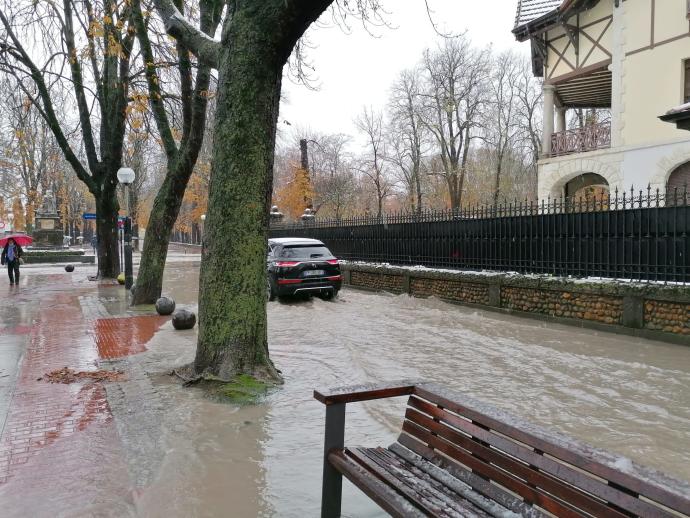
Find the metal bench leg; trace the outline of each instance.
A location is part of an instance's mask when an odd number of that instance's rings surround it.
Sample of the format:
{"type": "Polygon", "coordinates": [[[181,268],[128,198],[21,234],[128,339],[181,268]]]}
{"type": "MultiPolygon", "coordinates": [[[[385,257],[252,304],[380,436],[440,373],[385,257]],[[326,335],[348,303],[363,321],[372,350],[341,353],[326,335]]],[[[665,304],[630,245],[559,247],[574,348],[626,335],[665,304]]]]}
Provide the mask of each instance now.
{"type": "Polygon", "coordinates": [[[342,474],[333,467],[328,460],[328,455],[331,450],[335,448],[343,448],[344,444],[345,418],[345,402],[326,406],[325,438],[324,453],[322,497],[322,501],[321,518],[339,518],[341,514],[342,486],[342,474]]]}

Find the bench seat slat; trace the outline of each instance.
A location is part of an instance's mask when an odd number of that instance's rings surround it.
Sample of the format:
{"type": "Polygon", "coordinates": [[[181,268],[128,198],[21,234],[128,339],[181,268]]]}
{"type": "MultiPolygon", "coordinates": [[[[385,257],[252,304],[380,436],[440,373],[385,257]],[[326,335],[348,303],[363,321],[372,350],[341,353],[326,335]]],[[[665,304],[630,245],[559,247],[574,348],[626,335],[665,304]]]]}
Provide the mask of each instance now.
{"type": "Polygon", "coordinates": [[[408,405],[430,416],[470,435],[510,455],[536,467],[558,479],[565,481],[623,509],[638,515],[649,516],[659,513],[659,508],[651,503],[643,501],[627,493],[620,491],[609,485],[567,465],[540,454],[531,449],[483,428],[419,398],[411,396],[408,405]]]}
{"type": "MultiPolygon", "coordinates": [[[[490,511],[502,507],[497,504],[490,506],[488,511],[481,503],[487,504],[489,501],[482,502],[481,499],[473,498],[467,498],[468,495],[478,496],[467,486],[465,491],[458,490],[458,486],[446,484],[447,481],[440,480],[429,473],[423,470],[416,464],[396,454],[389,449],[377,448],[375,452],[393,468],[407,472],[408,476],[412,476],[422,480],[437,493],[440,494],[440,498],[449,503],[449,506],[461,512],[465,512],[469,508],[478,515],[486,517],[493,516],[490,511]]],[[[506,513],[512,514],[506,509],[502,509],[503,515],[506,513]]],[[[513,515],[512,518],[520,518],[513,515]]]]}
{"type": "Polygon", "coordinates": [[[425,518],[425,513],[392,488],[383,482],[357,463],[346,457],[343,450],[334,450],[329,453],[328,458],[330,463],[383,509],[395,518],[425,518]]]}
{"type": "Polygon", "coordinates": [[[528,501],[560,517],[567,518],[575,518],[581,516],[577,511],[550,495],[541,492],[522,481],[512,476],[500,469],[484,462],[449,442],[444,440],[418,425],[406,420],[403,424],[403,431],[411,436],[461,463],[474,472],[486,477],[513,492],[520,495],[528,501]]]}
{"type": "Polygon", "coordinates": [[[411,463],[449,487],[465,498],[492,515],[496,514],[496,506],[508,510],[518,516],[533,518],[540,518],[546,516],[538,510],[469,471],[461,468],[457,465],[448,463],[444,458],[438,456],[430,449],[420,443],[416,443],[415,451],[404,446],[400,443],[395,443],[388,448],[393,453],[411,463]]]}
{"type": "MultiPolygon", "coordinates": [[[[462,448],[483,462],[492,464],[523,480],[531,486],[535,486],[540,493],[546,492],[596,516],[608,516],[620,518],[626,518],[626,515],[613,509],[601,501],[594,498],[550,475],[533,469],[529,466],[496,450],[488,447],[408,407],[406,418],[452,444],[462,448]]],[[[478,468],[474,470],[491,477],[485,468],[478,468]]],[[[660,516],[658,508],[651,506],[655,515],[660,516]]]]}
{"type": "Polygon", "coordinates": [[[424,399],[468,418],[481,425],[524,443],[552,456],[609,481],[618,486],[668,507],[690,517],[690,484],[673,478],[654,470],[633,464],[627,459],[556,434],[546,432],[540,428],[506,413],[484,405],[467,397],[432,383],[426,383],[415,386],[414,394],[424,399]],[[624,469],[619,466],[630,466],[624,469]]]}
{"type": "Polygon", "coordinates": [[[364,467],[374,473],[386,483],[417,504],[430,516],[441,518],[448,518],[469,513],[475,516],[484,518],[488,516],[479,509],[475,510],[470,506],[462,504],[457,497],[451,498],[436,489],[426,480],[411,476],[408,470],[392,464],[389,459],[385,461],[375,449],[357,448],[346,448],[346,455],[351,456],[364,467]]]}
{"type": "MultiPolygon", "coordinates": [[[[452,461],[446,455],[441,455],[436,451],[415,439],[411,436],[403,434],[398,439],[398,443],[403,447],[422,457],[429,462],[447,471],[463,482],[467,483],[470,487],[481,495],[500,503],[505,507],[515,512],[522,513],[525,508],[532,509],[532,506],[516,497],[503,488],[491,483],[483,478],[452,461]]],[[[534,516],[542,516],[537,511],[534,516]]],[[[529,512],[524,515],[530,516],[529,512]]]]}
{"type": "Polygon", "coordinates": [[[411,495],[418,493],[422,498],[431,500],[439,510],[439,516],[455,517],[460,513],[470,512],[479,517],[488,518],[487,514],[478,509],[474,509],[472,505],[462,501],[457,494],[449,494],[447,489],[425,474],[414,471],[414,466],[410,465],[399,459],[383,448],[369,449],[362,450],[372,461],[404,484],[406,488],[412,491],[411,495]]]}

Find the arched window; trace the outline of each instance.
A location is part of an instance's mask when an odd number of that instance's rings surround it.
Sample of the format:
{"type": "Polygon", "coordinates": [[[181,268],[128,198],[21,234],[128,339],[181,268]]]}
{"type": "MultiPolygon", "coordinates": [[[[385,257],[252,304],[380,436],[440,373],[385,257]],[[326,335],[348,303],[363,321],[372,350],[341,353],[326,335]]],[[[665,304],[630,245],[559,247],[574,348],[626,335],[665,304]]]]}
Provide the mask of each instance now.
{"type": "Polygon", "coordinates": [[[687,203],[690,199],[690,162],[686,162],[672,171],[668,178],[666,188],[667,205],[671,205],[677,203],[687,203]]]}
{"type": "Polygon", "coordinates": [[[584,173],[570,180],[565,186],[564,193],[568,206],[577,211],[589,211],[604,210],[608,208],[609,194],[609,185],[606,179],[600,175],[593,173],[584,173]]]}
{"type": "Polygon", "coordinates": [[[600,175],[593,173],[584,173],[570,180],[565,186],[565,197],[573,200],[595,196],[608,195],[609,191],[609,185],[606,179],[600,175]]]}

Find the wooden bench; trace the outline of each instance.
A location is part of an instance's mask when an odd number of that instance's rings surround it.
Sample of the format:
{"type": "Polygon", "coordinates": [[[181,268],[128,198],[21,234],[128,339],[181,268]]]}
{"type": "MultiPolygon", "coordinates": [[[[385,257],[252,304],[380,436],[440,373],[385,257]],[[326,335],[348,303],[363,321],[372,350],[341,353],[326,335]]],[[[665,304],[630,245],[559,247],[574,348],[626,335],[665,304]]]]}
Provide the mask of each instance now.
{"type": "Polygon", "coordinates": [[[455,392],[428,383],[401,382],[393,384],[358,386],[314,393],[314,397],[326,405],[326,420],[322,498],[322,518],[339,517],[341,511],[342,479],[344,475],[392,516],[462,516],[657,517],[690,516],[690,484],[669,477],[654,470],[639,466],[627,459],[534,426],[455,392]],[[387,448],[344,447],[345,409],[347,403],[409,395],[401,434],[396,442],[387,448]]]}

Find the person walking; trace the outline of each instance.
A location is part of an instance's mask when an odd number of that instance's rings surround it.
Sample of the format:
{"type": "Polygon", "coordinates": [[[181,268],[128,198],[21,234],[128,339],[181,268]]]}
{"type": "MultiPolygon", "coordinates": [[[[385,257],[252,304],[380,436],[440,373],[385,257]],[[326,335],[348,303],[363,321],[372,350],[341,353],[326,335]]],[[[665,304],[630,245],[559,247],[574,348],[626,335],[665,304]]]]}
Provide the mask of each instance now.
{"type": "Polygon", "coordinates": [[[94,255],[96,255],[97,249],[97,236],[94,234],[91,239],[91,247],[92,245],[94,255]]]}
{"type": "Polygon", "coordinates": [[[20,275],[20,271],[19,269],[21,256],[23,255],[23,249],[16,243],[14,239],[10,238],[3,249],[0,259],[0,264],[7,265],[10,282],[10,285],[19,284],[20,275]]]}

